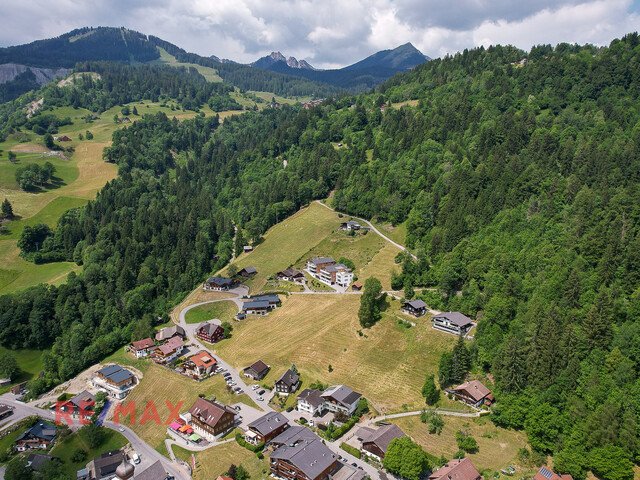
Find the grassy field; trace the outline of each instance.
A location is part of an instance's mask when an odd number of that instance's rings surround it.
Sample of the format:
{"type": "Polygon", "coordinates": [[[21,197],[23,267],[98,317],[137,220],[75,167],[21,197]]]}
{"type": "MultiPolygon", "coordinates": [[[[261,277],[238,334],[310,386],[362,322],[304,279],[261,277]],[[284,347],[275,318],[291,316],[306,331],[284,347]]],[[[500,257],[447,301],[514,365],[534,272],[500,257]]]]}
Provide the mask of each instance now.
{"type": "Polygon", "coordinates": [[[427,425],[423,424],[417,416],[391,420],[429,453],[439,457],[443,455],[450,459],[458,450],[454,434],[459,430],[465,430],[477,441],[479,448],[477,453],[467,455],[481,473],[492,473],[511,464],[516,465],[516,458],[518,450],[526,445],[527,441],[525,433],[496,427],[487,417],[475,418],[468,418],[447,416],[443,417],[445,425],[440,435],[429,434],[427,425]]]}
{"type": "Polygon", "coordinates": [[[135,402],[136,408],[136,425],[131,427],[141,438],[154,448],[164,452],[164,440],[166,436],[166,425],[158,425],[153,421],[148,421],[143,426],[139,424],[148,401],[153,401],[163,422],[167,419],[170,411],[164,402],[168,401],[175,405],[180,401],[184,402],[179,412],[187,411],[198,397],[199,394],[204,394],[208,399],[214,394],[218,400],[224,403],[229,404],[240,402],[253,406],[253,403],[246,394],[236,395],[227,392],[223,376],[217,375],[199,383],[153,364],[149,364],[145,374],[139,385],[135,387],[125,401],[125,405],[129,402],[135,402]]]}
{"type": "Polygon", "coordinates": [[[405,243],[407,232],[406,225],[406,221],[398,225],[394,226],[389,223],[372,222],[383,234],[392,240],[402,245],[406,244],[405,243]]]}
{"type": "Polygon", "coordinates": [[[212,319],[218,319],[222,321],[231,321],[238,311],[237,305],[231,301],[222,301],[194,308],[188,311],[185,318],[187,323],[198,323],[212,319]]]}
{"type": "Polygon", "coordinates": [[[55,445],[50,454],[62,458],[65,473],[69,475],[75,475],[78,470],[85,468],[86,463],[92,459],[104,453],[121,448],[128,443],[127,439],[119,433],[112,430],[105,429],[106,439],[100,447],[93,449],[89,448],[83,439],[77,434],[73,434],[68,437],[61,443],[55,445]],[[71,458],[77,449],[82,449],[88,452],[87,459],[80,462],[73,462],[71,458]]]}
{"type": "MultiPolygon", "coordinates": [[[[194,480],[211,480],[226,472],[231,464],[242,465],[248,472],[252,480],[264,479],[269,478],[268,473],[268,460],[260,460],[250,451],[240,446],[235,442],[230,442],[204,451],[195,453],[196,464],[196,468],[193,476],[194,480]]],[[[172,449],[177,458],[179,458],[191,464],[191,452],[173,445],[172,449]]]]}
{"type": "MultiPolygon", "coordinates": [[[[234,337],[216,344],[217,352],[237,369],[260,359],[273,367],[264,381],[272,384],[293,362],[306,380],[335,384],[343,383],[360,392],[383,414],[421,408],[425,404],[420,392],[427,372],[435,374],[441,353],[455,343],[456,337],[433,330],[428,321],[419,321],[417,326],[408,329],[400,326],[394,318],[386,316],[371,329],[363,330],[363,336],[358,335],[359,326],[357,315],[360,299],[359,295],[293,295],[285,299],[282,306],[265,318],[250,319],[234,324],[234,337]],[[330,364],[333,371],[328,372],[330,364]]],[[[391,301],[387,311],[394,312],[399,309],[399,301],[391,301]]]]}
{"type": "Polygon", "coordinates": [[[301,210],[282,222],[274,226],[265,233],[263,242],[256,246],[251,253],[243,254],[234,262],[239,269],[251,265],[255,266],[258,272],[248,283],[253,292],[263,289],[268,277],[306,258],[305,256],[319,241],[333,231],[340,224],[338,215],[313,202],[309,207],[301,210]]]}
{"type": "MultiPolygon", "coordinates": [[[[0,354],[7,352],[12,353],[16,358],[21,371],[18,377],[12,379],[12,385],[31,380],[31,379],[36,377],[42,369],[42,360],[41,358],[44,351],[23,349],[13,351],[1,346],[0,347],[0,354]]],[[[0,395],[9,391],[9,386],[5,387],[0,387],[0,395]]]]}

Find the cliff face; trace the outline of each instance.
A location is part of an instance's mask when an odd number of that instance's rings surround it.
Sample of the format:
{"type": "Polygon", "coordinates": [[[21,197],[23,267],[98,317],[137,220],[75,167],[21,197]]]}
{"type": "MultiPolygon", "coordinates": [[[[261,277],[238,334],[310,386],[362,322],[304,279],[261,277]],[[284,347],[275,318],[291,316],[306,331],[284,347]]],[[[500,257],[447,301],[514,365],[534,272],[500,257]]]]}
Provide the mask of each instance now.
{"type": "Polygon", "coordinates": [[[32,71],[38,84],[42,85],[54,80],[57,76],[62,77],[66,76],[72,69],[65,68],[53,69],[49,68],[29,67],[23,65],[12,63],[8,63],[0,65],[0,83],[5,83],[11,81],[28,69],[32,71]]]}

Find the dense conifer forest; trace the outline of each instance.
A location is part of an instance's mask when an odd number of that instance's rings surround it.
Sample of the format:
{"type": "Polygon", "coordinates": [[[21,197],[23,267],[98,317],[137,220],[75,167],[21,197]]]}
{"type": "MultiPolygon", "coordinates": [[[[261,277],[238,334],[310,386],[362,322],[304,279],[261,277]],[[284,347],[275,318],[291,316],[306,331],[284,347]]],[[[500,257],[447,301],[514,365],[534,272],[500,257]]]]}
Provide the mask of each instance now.
{"type": "Polygon", "coordinates": [[[330,99],[315,109],[288,107],[230,117],[220,127],[216,118],[198,118],[180,123],[163,115],[147,116],[113,135],[113,145],[104,152],[106,160],[118,163],[120,173],[87,207],[65,213],[53,232],[46,232],[40,260],[67,259],[84,266],[61,287],[43,286],[0,298],[0,344],[10,348],[54,348],[45,357],[45,373],[37,388],[67,379],[131,339],[230,258],[234,224],[261,232],[301,206],[334,190],[333,205],[341,211],[396,224],[407,221],[407,245],[417,253],[418,263],[407,257],[394,281],[401,285],[438,287],[423,298],[435,308],[460,311],[479,320],[474,342],[458,345],[441,363],[441,387],[472,369],[494,375],[497,404],[491,416],[496,425],[525,430],[535,455],[553,454],[555,471],[583,479],[589,470],[605,480],[633,479],[633,466],[640,462],[638,419],[640,412],[640,191],[640,41],[635,33],[602,48],[565,45],[536,47],[527,53],[510,47],[479,48],[419,66],[412,73],[396,76],[371,93],[330,99]],[[446,368],[455,359],[456,371],[446,368]]]}

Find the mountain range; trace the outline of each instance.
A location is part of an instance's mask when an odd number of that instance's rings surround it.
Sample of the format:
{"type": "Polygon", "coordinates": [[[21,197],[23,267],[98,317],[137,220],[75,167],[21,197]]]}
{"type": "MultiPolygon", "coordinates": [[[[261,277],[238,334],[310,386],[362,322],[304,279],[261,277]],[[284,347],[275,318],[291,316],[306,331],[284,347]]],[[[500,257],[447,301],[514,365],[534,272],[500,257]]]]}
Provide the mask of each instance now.
{"type": "Polygon", "coordinates": [[[247,90],[280,91],[275,93],[300,95],[325,96],[344,89],[356,93],[371,89],[397,73],[407,71],[430,59],[409,43],[390,50],[380,51],[358,62],[340,69],[324,70],[316,69],[305,60],[285,56],[279,52],[274,52],[246,66],[214,55],[206,57],[187,52],[179,47],[157,37],[122,28],[104,27],[86,27],[74,30],[54,38],[40,40],[22,45],[0,48],[0,65],[2,72],[0,79],[0,101],[6,101],[51,80],[52,72],[73,68],[78,62],[97,61],[111,61],[130,64],[147,63],[171,63],[175,61],[213,68],[223,80],[247,90]],[[169,60],[162,56],[163,50],[175,59],[169,60]]]}

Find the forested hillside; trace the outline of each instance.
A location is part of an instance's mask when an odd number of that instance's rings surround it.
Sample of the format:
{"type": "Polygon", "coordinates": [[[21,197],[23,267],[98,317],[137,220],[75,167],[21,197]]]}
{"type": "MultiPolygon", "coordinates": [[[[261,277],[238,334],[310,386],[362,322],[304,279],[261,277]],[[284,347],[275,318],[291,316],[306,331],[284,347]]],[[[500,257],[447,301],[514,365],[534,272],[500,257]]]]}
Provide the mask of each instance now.
{"type": "Polygon", "coordinates": [[[160,315],[230,257],[232,223],[260,233],[298,207],[335,189],[334,206],[344,212],[395,223],[407,222],[407,242],[422,262],[405,261],[400,284],[435,286],[440,290],[425,299],[437,309],[461,311],[479,320],[470,349],[472,368],[494,375],[497,402],[492,418],[498,425],[525,430],[532,448],[540,455],[553,454],[555,471],[583,479],[589,470],[605,480],[631,479],[639,458],[638,417],[640,410],[640,206],[640,43],[635,33],[604,48],[569,46],[538,46],[528,53],[505,47],[481,48],[419,66],[414,72],[391,79],[374,94],[331,100],[310,111],[289,107],[230,118],[219,128],[215,119],[198,119],[180,124],[161,115],[146,118],[117,133],[105,157],[119,164],[121,175],[84,209],[66,213],[39,253],[81,262],[85,270],[60,288],[42,286],[15,296],[0,297],[0,344],[10,347],[54,347],[46,359],[44,382],[64,380],[131,338],[132,330],[149,328],[145,315],[160,315]]]}

